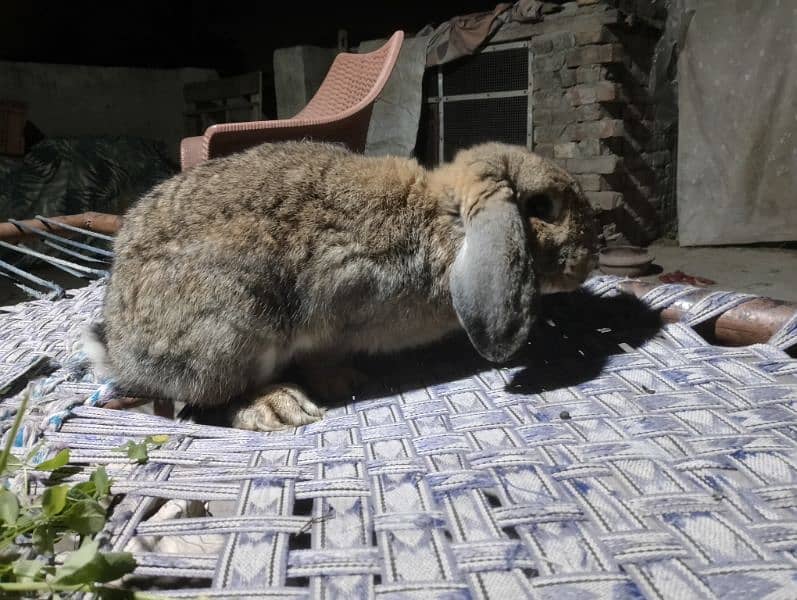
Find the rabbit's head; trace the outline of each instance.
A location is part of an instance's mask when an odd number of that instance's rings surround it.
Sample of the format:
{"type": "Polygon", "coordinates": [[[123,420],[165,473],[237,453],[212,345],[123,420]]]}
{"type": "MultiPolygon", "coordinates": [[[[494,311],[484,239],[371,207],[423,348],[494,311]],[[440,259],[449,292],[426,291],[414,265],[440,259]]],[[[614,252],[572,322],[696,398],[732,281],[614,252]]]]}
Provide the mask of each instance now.
{"type": "Polygon", "coordinates": [[[450,285],[455,311],[476,349],[488,359],[499,362],[508,359],[527,340],[536,315],[538,294],[574,290],[594,268],[597,245],[597,232],[592,210],[576,181],[562,168],[522,147],[489,142],[460,152],[446,169],[448,181],[464,225],[465,238],[450,272],[450,285]]]}

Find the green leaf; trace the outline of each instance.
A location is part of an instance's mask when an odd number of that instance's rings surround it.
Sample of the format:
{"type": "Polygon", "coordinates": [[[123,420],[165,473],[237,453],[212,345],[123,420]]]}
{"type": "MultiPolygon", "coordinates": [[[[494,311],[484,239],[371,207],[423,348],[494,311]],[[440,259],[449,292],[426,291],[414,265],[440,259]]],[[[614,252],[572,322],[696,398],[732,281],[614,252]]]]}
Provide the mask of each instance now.
{"type": "Polygon", "coordinates": [[[82,547],[68,556],[62,567],[57,570],[54,583],[64,585],[74,585],[86,583],[91,584],[98,582],[106,582],[115,580],[130,572],[135,568],[136,564],[131,553],[123,552],[100,553],[99,548],[99,543],[95,540],[85,543],[82,547]]]}
{"type": "Polygon", "coordinates": [[[127,456],[132,459],[137,461],[140,464],[146,463],[148,459],[147,445],[145,441],[138,443],[129,440],[127,443],[115,449],[117,450],[126,452],[127,456]]]}
{"type": "Polygon", "coordinates": [[[70,489],[69,497],[74,501],[94,497],[96,492],[96,486],[92,480],[87,481],[76,484],[70,489]]]}
{"type": "Polygon", "coordinates": [[[11,525],[15,524],[19,515],[19,503],[15,494],[7,490],[0,488],[0,522],[1,522],[11,525]]]}
{"type": "Polygon", "coordinates": [[[26,391],[18,408],[13,424],[7,434],[6,446],[0,454],[0,475],[6,474],[7,466],[12,455],[11,449],[16,439],[17,434],[22,422],[23,415],[27,407],[29,399],[29,390],[26,391]]]}
{"type": "Polygon", "coordinates": [[[147,436],[146,441],[159,446],[169,441],[169,436],[164,434],[158,434],[157,435],[147,436]]]}
{"type": "Polygon", "coordinates": [[[90,583],[96,580],[95,576],[98,570],[97,562],[100,560],[99,547],[99,542],[95,540],[85,542],[78,550],[69,553],[62,566],[56,570],[54,583],[65,585],[73,585],[85,583],[90,583]]]}
{"type": "Polygon", "coordinates": [[[60,513],[66,506],[67,495],[71,486],[64,484],[55,486],[49,487],[44,490],[42,497],[42,508],[45,515],[51,517],[60,513]]]}
{"type": "Polygon", "coordinates": [[[33,530],[32,540],[34,545],[40,554],[49,553],[53,553],[53,547],[56,540],[56,532],[54,527],[45,524],[37,527],[33,530]]]}
{"type": "Polygon", "coordinates": [[[104,467],[103,466],[99,466],[90,477],[90,481],[94,482],[95,488],[95,492],[94,496],[99,499],[109,495],[111,482],[104,467]]]}
{"type": "Polygon", "coordinates": [[[42,561],[34,560],[27,560],[21,559],[13,562],[13,572],[18,581],[32,581],[36,579],[39,574],[43,571],[45,565],[42,561]]]}
{"type": "Polygon", "coordinates": [[[52,458],[37,465],[35,469],[39,471],[52,471],[61,467],[62,467],[68,463],[70,457],[70,453],[69,449],[63,449],[52,458]]]}
{"type": "Polygon", "coordinates": [[[7,464],[5,468],[5,472],[0,475],[6,474],[8,475],[12,474],[21,468],[25,463],[20,459],[13,455],[9,455],[7,459],[7,464]]]}
{"type": "Polygon", "coordinates": [[[131,553],[127,552],[109,552],[101,554],[104,564],[102,572],[98,576],[96,581],[101,582],[107,582],[115,580],[134,570],[136,566],[136,562],[131,553]]]}
{"type": "Polygon", "coordinates": [[[131,444],[128,449],[128,457],[137,461],[140,465],[145,463],[149,460],[146,444],[143,443],[139,444],[131,444]]]}
{"type": "Polygon", "coordinates": [[[59,517],[59,524],[65,526],[82,535],[87,535],[99,532],[104,525],[106,520],[105,511],[101,505],[94,499],[84,499],[72,503],[68,509],[59,517]]]}

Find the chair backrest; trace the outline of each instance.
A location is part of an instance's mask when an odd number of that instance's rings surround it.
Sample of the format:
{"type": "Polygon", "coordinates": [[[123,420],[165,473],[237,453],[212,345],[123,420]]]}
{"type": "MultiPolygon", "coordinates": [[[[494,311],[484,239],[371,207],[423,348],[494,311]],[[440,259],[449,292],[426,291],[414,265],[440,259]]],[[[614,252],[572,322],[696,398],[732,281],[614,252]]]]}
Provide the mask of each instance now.
{"type": "Polygon", "coordinates": [[[398,58],[404,37],[403,31],[396,31],[383,46],[372,52],[359,54],[343,53],[337,56],[319,89],[304,109],[291,119],[218,124],[209,127],[199,141],[189,138],[184,141],[181,151],[184,167],[190,166],[198,155],[203,160],[229,155],[262,143],[304,139],[343,143],[355,152],[364,152],[373,103],[387,82],[398,58]],[[201,150],[197,151],[192,146],[201,144],[201,150]]]}
{"type": "Polygon", "coordinates": [[[372,52],[359,54],[351,53],[341,53],[336,57],[320,87],[304,109],[293,118],[302,119],[320,119],[342,115],[362,105],[369,104],[374,101],[388,80],[397,60],[403,40],[403,32],[397,31],[383,46],[372,52]]]}

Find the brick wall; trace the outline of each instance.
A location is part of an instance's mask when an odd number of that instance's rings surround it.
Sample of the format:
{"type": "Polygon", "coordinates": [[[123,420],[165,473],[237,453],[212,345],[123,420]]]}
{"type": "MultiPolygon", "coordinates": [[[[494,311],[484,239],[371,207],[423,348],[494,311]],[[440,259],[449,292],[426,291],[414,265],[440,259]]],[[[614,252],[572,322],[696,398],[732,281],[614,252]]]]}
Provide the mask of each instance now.
{"type": "MultiPolygon", "coordinates": [[[[535,23],[507,23],[490,39],[491,44],[529,40],[533,56],[531,106],[534,151],[557,161],[577,178],[596,211],[607,242],[645,244],[670,231],[675,222],[674,195],[677,110],[672,93],[663,96],[667,105],[663,107],[661,89],[657,99],[652,98],[650,85],[654,56],[662,49],[657,45],[662,37],[668,0],[551,0],[543,3],[543,19],[535,23]]],[[[439,129],[428,107],[424,104],[416,154],[428,166],[436,164],[439,129]]],[[[431,83],[436,87],[426,95],[437,95],[435,78],[431,83]]],[[[671,93],[675,86],[665,81],[671,93]]],[[[489,130],[485,120],[482,128],[489,130]]]]}
{"type": "MultiPolygon", "coordinates": [[[[606,0],[580,0],[576,2],[548,3],[543,22],[524,27],[531,40],[534,55],[533,72],[533,118],[535,151],[556,160],[576,177],[596,210],[607,239],[623,239],[640,244],[650,242],[662,232],[661,201],[671,193],[672,172],[671,155],[673,141],[666,132],[657,131],[652,102],[647,87],[653,51],[661,32],[649,24],[635,21],[631,13],[616,9],[617,3],[606,0]]],[[[503,32],[503,38],[519,37],[519,29],[503,32]]]]}

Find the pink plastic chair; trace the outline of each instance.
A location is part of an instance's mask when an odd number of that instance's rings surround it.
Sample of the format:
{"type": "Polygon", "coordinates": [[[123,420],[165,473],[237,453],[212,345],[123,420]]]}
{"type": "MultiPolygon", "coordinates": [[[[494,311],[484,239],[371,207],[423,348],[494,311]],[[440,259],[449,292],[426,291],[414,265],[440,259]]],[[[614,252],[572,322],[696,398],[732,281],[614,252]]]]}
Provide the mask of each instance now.
{"type": "Polygon", "coordinates": [[[335,59],[320,87],[307,106],[294,117],[289,119],[219,124],[208,127],[203,136],[184,138],[181,144],[181,164],[183,171],[205,160],[235,153],[261,143],[309,138],[318,141],[341,142],[354,151],[363,152],[374,101],[385,85],[396,63],[404,36],[403,31],[396,31],[385,45],[370,53],[341,53],[335,59]]]}

